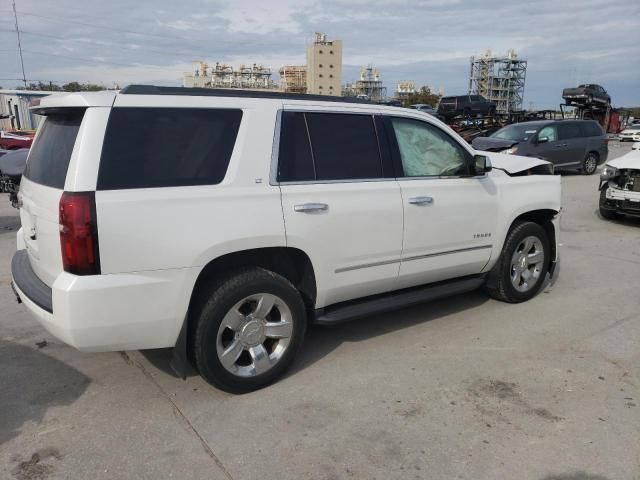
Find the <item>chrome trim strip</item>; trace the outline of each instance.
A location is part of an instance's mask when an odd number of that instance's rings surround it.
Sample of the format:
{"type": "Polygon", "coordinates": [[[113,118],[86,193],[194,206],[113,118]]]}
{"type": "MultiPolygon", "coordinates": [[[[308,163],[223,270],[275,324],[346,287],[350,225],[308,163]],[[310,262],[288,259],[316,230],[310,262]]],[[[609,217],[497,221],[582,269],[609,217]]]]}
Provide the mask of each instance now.
{"type": "Polygon", "coordinates": [[[572,161],[574,162],[569,162],[553,164],[555,167],[562,166],[573,165],[582,163],[579,161],[572,161]]]}
{"type": "Polygon", "coordinates": [[[335,270],[335,273],[341,273],[354,270],[372,267],[392,264],[401,262],[399,258],[394,260],[390,260],[370,263],[346,267],[339,268],[335,270]]]}
{"type": "Polygon", "coordinates": [[[480,245],[482,246],[477,246],[428,254],[410,257],[394,260],[390,260],[357,265],[335,269],[335,273],[341,273],[354,270],[373,267],[377,266],[381,266],[408,261],[416,260],[433,257],[451,254],[484,249],[493,248],[493,245],[480,245]]]}
{"type": "Polygon", "coordinates": [[[493,245],[481,245],[479,246],[470,247],[459,249],[453,250],[434,253],[414,256],[410,257],[402,258],[401,261],[410,261],[439,256],[457,253],[486,249],[493,248],[493,245]]]}

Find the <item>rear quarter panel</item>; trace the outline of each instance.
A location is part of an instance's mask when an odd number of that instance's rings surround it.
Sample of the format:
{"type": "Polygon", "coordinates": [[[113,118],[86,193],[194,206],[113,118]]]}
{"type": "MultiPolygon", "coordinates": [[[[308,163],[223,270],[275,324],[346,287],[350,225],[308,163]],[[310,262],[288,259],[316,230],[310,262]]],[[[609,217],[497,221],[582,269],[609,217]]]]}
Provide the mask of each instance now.
{"type": "MultiPolygon", "coordinates": [[[[269,185],[269,174],[276,113],[276,108],[254,107],[243,108],[243,117],[225,178],[219,185],[96,191],[96,200],[102,273],[119,273],[150,270],[202,267],[218,256],[243,249],[286,245],[279,187],[269,185]]],[[[189,99],[197,107],[206,107],[209,99],[189,99]]],[[[212,107],[226,108],[231,105],[220,105],[234,99],[219,99],[212,107]]],[[[128,103],[136,100],[127,98],[128,103]]]]}

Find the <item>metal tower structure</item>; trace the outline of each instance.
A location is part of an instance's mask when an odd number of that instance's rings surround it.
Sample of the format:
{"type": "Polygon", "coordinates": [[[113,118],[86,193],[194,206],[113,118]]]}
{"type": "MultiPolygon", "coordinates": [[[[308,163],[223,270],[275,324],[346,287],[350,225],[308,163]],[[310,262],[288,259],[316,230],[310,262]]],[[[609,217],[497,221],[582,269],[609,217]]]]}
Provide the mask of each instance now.
{"type": "Polygon", "coordinates": [[[482,57],[471,57],[470,63],[469,94],[480,95],[495,103],[497,113],[507,114],[522,110],[527,66],[527,60],[519,59],[515,51],[510,49],[505,57],[494,57],[489,49],[482,57]]]}

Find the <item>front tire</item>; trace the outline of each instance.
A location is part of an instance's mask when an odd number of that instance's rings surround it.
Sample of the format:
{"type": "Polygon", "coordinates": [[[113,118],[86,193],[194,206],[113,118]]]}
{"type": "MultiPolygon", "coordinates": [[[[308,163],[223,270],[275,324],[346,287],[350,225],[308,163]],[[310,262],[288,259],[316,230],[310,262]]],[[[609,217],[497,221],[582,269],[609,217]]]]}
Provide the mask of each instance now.
{"type": "Polygon", "coordinates": [[[550,261],[551,248],[546,231],[538,224],[527,221],[519,221],[514,224],[507,236],[500,258],[490,273],[485,289],[491,297],[504,302],[513,303],[518,303],[526,301],[534,297],[540,289],[546,277],[550,261]]]}
{"type": "Polygon", "coordinates": [[[595,173],[597,169],[598,163],[598,155],[593,152],[588,152],[583,161],[581,170],[584,175],[591,175],[595,173]]]}
{"type": "Polygon", "coordinates": [[[217,281],[210,289],[211,293],[199,310],[192,340],[193,356],[198,371],[206,381],[223,390],[234,393],[250,392],[269,385],[282,375],[290,365],[303,340],[306,328],[306,312],[304,303],[297,289],[285,278],[273,272],[258,267],[250,267],[231,272],[217,281]]]}
{"type": "Polygon", "coordinates": [[[606,193],[607,188],[602,188],[600,193],[599,206],[599,210],[601,217],[607,220],[614,220],[618,218],[618,214],[614,211],[609,208],[607,208],[607,204],[606,193]]]}

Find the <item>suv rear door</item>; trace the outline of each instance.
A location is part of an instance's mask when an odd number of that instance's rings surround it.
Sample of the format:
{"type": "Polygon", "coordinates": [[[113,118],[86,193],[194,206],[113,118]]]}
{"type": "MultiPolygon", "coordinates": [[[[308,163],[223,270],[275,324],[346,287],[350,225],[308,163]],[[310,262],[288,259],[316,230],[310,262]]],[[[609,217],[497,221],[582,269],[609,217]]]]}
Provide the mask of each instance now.
{"type": "Polygon", "coordinates": [[[392,290],[396,287],[402,243],[402,224],[403,218],[400,188],[395,179],[386,153],[384,139],[379,139],[375,116],[365,110],[320,110],[316,107],[285,107],[281,117],[277,172],[272,172],[273,180],[280,184],[287,241],[287,246],[301,249],[308,254],[312,262],[318,288],[317,307],[392,290]]]}
{"type": "Polygon", "coordinates": [[[23,239],[33,271],[46,285],[51,286],[56,277],[63,270],[60,241],[59,218],[59,202],[64,190],[67,174],[85,112],[85,108],[61,108],[50,114],[41,125],[29,154],[19,193],[20,211],[23,239]]]}

